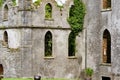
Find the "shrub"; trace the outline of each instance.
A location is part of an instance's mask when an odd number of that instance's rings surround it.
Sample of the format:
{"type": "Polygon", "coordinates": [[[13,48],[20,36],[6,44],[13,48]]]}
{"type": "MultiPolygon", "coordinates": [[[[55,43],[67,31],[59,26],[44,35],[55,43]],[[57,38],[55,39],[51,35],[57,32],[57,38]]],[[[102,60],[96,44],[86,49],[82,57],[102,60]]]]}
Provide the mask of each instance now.
{"type": "Polygon", "coordinates": [[[86,68],[85,71],[86,76],[91,77],[92,76],[94,71],[92,71],[94,70],[90,68],[86,68]]]}

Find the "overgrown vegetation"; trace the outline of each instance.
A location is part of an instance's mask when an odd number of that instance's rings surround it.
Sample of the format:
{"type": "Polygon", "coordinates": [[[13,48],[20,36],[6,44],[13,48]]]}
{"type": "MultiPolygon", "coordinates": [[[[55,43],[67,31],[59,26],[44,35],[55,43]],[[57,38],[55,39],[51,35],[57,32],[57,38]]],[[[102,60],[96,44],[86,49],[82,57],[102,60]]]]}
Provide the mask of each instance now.
{"type": "Polygon", "coordinates": [[[45,36],[45,57],[49,57],[52,56],[52,35],[50,31],[48,31],[45,36]]]}
{"type": "Polygon", "coordinates": [[[85,74],[87,77],[91,77],[92,76],[94,71],[93,70],[92,68],[86,68],[85,70],[85,74]]]}
{"type": "Polygon", "coordinates": [[[3,0],[0,0],[0,8],[2,6],[3,2],[3,0]]]}
{"type": "Polygon", "coordinates": [[[45,18],[47,19],[51,19],[52,17],[52,7],[50,3],[48,3],[45,7],[45,18]]]}
{"type": "Polygon", "coordinates": [[[74,54],[75,52],[75,46],[76,48],[75,42],[76,36],[77,36],[79,32],[83,30],[83,26],[85,13],[85,6],[82,1],[83,0],[74,0],[74,5],[72,5],[69,12],[69,16],[68,21],[71,27],[71,33],[73,34],[70,34],[69,39],[69,50],[70,54],[69,52],[70,55],[76,55],[74,54]]]}
{"type": "Polygon", "coordinates": [[[16,1],[17,0],[12,0],[14,6],[17,4],[16,1]]]}
{"type": "Polygon", "coordinates": [[[72,5],[72,7],[70,9],[68,21],[72,29],[72,32],[76,34],[74,35],[78,35],[79,32],[83,30],[83,26],[85,13],[85,6],[81,0],[74,0],[74,5],[72,5]]]}
{"type": "Polygon", "coordinates": [[[74,33],[72,31],[69,36],[69,51],[68,49],[69,53],[68,56],[75,56],[75,50],[76,46],[75,41],[76,37],[74,33]]]}
{"type": "MultiPolygon", "coordinates": [[[[0,7],[3,5],[4,1],[5,0],[0,0],[0,7]]],[[[14,7],[16,4],[16,0],[12,0],[14,7]]]]}
{"type": "Polygon", "coordinates": [[[37,0],[32,4],[35,6],[39,6],[41,2],[41,0],[37,0]]]}

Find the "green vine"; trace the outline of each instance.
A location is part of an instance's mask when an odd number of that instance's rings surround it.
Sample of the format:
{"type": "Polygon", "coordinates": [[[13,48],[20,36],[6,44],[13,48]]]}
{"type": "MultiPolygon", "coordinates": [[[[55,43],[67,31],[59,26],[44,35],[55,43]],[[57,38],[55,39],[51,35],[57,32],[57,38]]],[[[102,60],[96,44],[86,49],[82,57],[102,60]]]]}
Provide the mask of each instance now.
{"type": "Polygon", "coordinates": [[[0,8],[3,4],[3,0],[0,0],[0,8]]]}
{"type": "MultiPolygon", "coordinates": [[[[3,5],[4,1],[5,0],[0,0],[0,7],[3,5]]],[[[16,0],[12,0],[14,7],[16,4],[16,0]]]]}
{"type": "Polygon", "coordinates": [[[38,0],[34,2],[33,5],[35,6],[39,6],[41,2],[41,0],[38,0]]]}
{"type": "Polygon", "coordinates": [[[14,7],[16,4],[16,0],[12,0],[14,7]]]}
{"type": "Polygon", "coordinates": [[[75,35],[75,36],[78,35],[79,32],[82,31],[83,27],[84,20],[85,12],[85,6],[81,0],[74,0],[74,4],[70,9],[68,21],[71,27],[72,31],[75,35]]]}
{"type": "Polygon", "coordinates": [[[52,17],[52,8],[51,4],[48,3],[45,7],[45,18],[47,19],[51,19],[52,17]]]}
{"type": "Polygon", "coordinates": [[[76,46],[75,42],[76,36],[77,36],[79,32],[83,30],[83,26],[85,13],[85,7],[81,0],[74,0],[74,5],[70,8],[68,22],[70,24],[71,28],[71,32],[69,36],[69,56],[75,56],[76,46]]]}

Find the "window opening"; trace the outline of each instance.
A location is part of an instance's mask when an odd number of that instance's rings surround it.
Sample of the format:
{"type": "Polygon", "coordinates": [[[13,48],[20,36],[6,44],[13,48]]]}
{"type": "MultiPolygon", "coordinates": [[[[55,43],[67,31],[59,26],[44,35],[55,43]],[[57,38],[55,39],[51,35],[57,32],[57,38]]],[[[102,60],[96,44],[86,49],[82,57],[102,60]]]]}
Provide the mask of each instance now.
{"type": "Polygon", "coordinates": [[[8,43],[8,34],[6,30],[4,33],[4,41],[7,45],[8,43]]]}
{"type": "Polygon", "coordinates": [[[45,10],[45,18],[47,19],[51,19],[52,17],[52,7],[50,3],[48,3],[47,5],[46,3],[45,10]]]}
{"type": "Polygon", "coordinates": [[[5,5],[4,10],[4,20],[8,20],[8,7],[9,6],[5,5]]]}
{"type": "Polygon", "coordinates": [[[45,36],[45,57],[47,57],[52,56],[52,35],[50,31],[48,31],[45,36]]]}
{"type": "Polygon", "coordinates": [[[75,56],[75,52],[76,46],[75,42],[76,36],[74,34],[76,33],[72,32],[71,32],[69,36],[69,43],[68,48],[69,46],[68,52],[68,56],[75,56]]]}
{"type": "Polygon", "coordinates": [[[103,0],[103,9],[106,9],[111,8],[111,0],[103,0]]]}
{"type": "Polygon", "coordinates": [[[110,34],[108,30],[105,30],[103,34],[103,63],[111,63],[111,38],[110,34]]]}
{"type": "Polygon", "coordinates": [[[109,77],[102,77],[102,80],[111,80],[111,78],[109,77]]]}
{"type": "Polygon", "coordinates": [[[3,70],[3,66],[4,65],[0,64],[0,79],[3,78],[3,73],[4,71],[3,70]]]}

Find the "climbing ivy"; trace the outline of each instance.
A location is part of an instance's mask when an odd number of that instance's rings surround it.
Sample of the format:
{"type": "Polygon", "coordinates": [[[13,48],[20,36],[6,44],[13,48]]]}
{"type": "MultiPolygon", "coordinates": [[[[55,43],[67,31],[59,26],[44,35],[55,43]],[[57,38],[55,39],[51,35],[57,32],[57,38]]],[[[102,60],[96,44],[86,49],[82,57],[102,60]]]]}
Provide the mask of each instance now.
{"type": "Polygon", "coordinates": [[[12,0],[14,7],[16,4],[16,0],[12,0]]]}
{"type": "Polygon", "coordinates": [[[76,36],[77,36],[79,32],[83,30],[83,26],[85,13],[85,7],[81,0],[74,0],[74,6],[73,4],[71,8],[70,8],[68,21],[71,27],[71,32],[69,36],[69,56],[75,56],[76,46],[75,42],[76,36]]]}
{"type": "MultiPolygon", "coordinates": [[[[4,1],[5,0],[0,0],[0,7],[3,5],[4,1]]],[[[12,0],[14,6],[15,4],[16,6],[16,0],[12,0]]]]}
{"type": "Polygon", "coordinates": [[[37,0],[32,4],[35,6],[39,6],[41,2],[41,0],[37,0]]]}
{"type": "Polygon", "coordinates": [[[74,4],[70,9],[68,21],[71,27],[72,31],[76,37],[77,34],[78,36],[78,34],[81,30],[82,32],[84,19],[85,13],[85,7],[82,1],[80,0],[74,0],[74,4]]]}
{"type": "Polygon", "coordinates": [[[52,17],[52,7],[50,3],[48,3],[45,7],[45,18],[47,19],[51,19],[52,17]]]}
{"type": "Polygon", "coordinates": [[[2,6],[3,2],[3,0],[0,0],[0,8],[2,6]]]}

